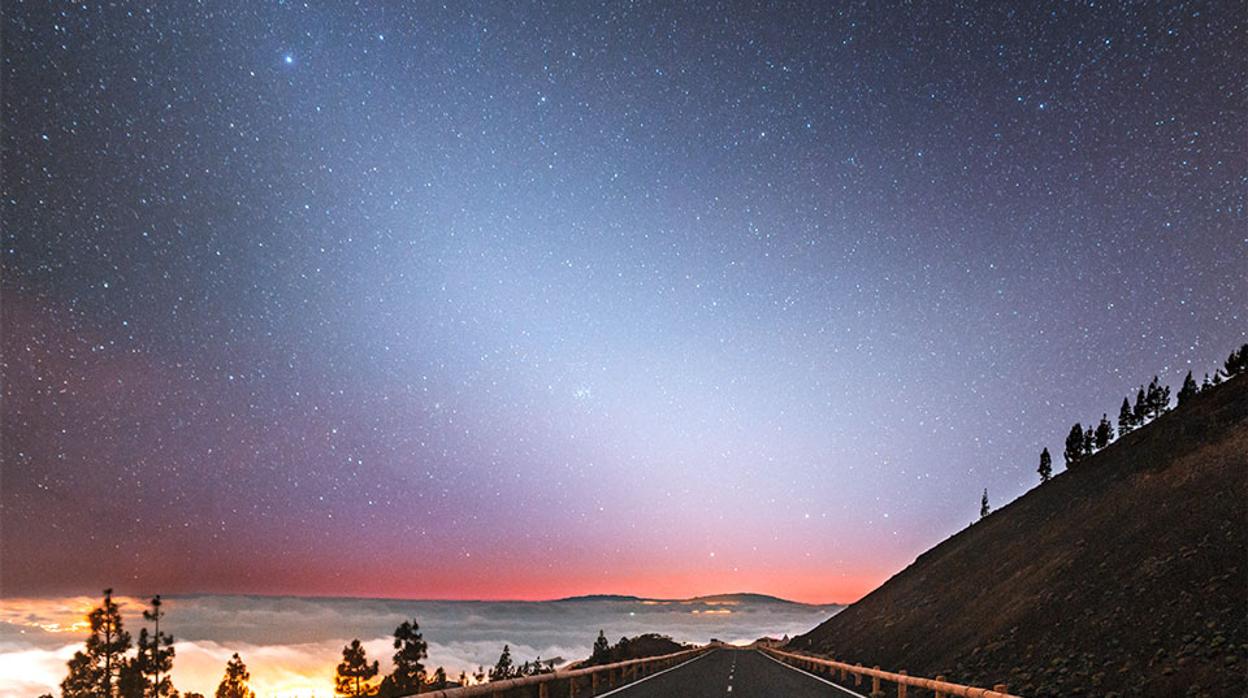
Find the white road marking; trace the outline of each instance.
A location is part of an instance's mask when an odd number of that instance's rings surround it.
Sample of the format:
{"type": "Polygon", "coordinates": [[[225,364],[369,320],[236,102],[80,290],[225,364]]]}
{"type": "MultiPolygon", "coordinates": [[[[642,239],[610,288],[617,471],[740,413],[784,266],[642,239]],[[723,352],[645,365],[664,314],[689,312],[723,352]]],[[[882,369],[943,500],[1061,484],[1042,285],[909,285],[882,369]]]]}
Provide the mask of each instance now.
{"type": "Polygon", "coordinates": [[[857,698],[867,698],[867,697],[826,679],[778,660],[767,653],[755,650],[772,661],[786,668],[808,676],[840,690],[857,698]]]}
{"type": "Polygon", "coordinates": [[[655,677],[682,667],[698,660],[719,650],[711,650],[689,660],[650,675],[626,685],[612,690],[605,693],[599,694],[598,698],[619,694],[644,682],[655,677]]]}

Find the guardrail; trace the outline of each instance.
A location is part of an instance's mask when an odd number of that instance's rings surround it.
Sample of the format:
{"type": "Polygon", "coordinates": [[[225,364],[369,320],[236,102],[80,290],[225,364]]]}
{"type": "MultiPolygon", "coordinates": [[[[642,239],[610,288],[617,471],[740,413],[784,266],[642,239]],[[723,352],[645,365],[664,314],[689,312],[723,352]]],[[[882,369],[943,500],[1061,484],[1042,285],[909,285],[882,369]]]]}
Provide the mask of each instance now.
{"type": "Polygon", "coordinates": [[[847,682],[849,675],[853,675],[855,686],[860,686],[864,677],[872,680],[872,697],[882,697],[881,680],[898,684],[897,698],[906,698],[908,687],[918,688],[934,691],[936,698],[951,696],[967,698],[1021,698],[1008,693],[1008,687],[1004,684],[997,684],[991,689],[973,687],[947,682],[942,675],[933,679],[911,676],[902,671],[897,673],[884,671],[877,666],[870,668],[857,664],[852,665],[843,662],[787,652],[771,648],[761,649],[779,660],[808,670],[812,673],[817,673],[822,669],[830,672],[839,672],[841,682],[847,682]]]}
{"type": "Polygon", "coordinates": [[[585,667],[498,681],[470,686],[419,693],[420,698],[467,698],[473,696],[491,696],[495,698],[502,698],[512,692],[524,689],[523,695],[531,695],[531,687],[537,687],[537,698],[550,698],[553,688],[567,689],[559,693],[573,698],[595,696],[601,690],[610,690],[694,658],[715,648],[714,644],[670,654],[625,661],[611,664],[585,667]]]}

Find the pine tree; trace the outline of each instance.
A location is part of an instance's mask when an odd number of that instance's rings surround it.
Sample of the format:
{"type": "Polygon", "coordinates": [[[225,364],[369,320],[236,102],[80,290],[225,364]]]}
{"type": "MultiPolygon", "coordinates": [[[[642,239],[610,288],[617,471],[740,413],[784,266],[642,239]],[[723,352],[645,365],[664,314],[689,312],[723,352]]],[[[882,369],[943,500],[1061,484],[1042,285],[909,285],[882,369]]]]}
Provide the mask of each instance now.
{"type": "Polygon", "coordinates": [[[1149,415],[1153,418],[1158,417],[1168,410],[1170,398],[1170,390],[1169,386],[1161,386],[1159,379],[1156,375],[1148,387],[1146,397],[1146,405],[1149,415]]]}
{"type": "Polygon", "coordinates": [[[145,627],[141,630],[138,645],[138,658],[139,668],[145,679],[145,683],[151,690],[150,695],[156,698],[176,695],[170,676],[175,652],[172,636],[160,630],[160,620],[163,615],[161,596],[157,595],[151,599],[151,608],[143,611],[143,619],[154,623],[154,634],[149,638],[145,627]]]}
{"type": "Polygon", "coordinates": [[[590,664],[605,664],[610,662],[610,644],[605,635],[604,631],[600,629],[599,637],[595,640],[590,660],[590,664]]]}
{"type": "Polygon", "coordinates": [[[60,685],[63,698],[100,698],[101,694],[100,688],[102,684],[102,671],[93,655],[80,651],[75,653],[73,657],[68,663],[68,675],[60,685]]]}
{"type": "Polygon", "coordinates": [[[1205,372],[1201,387],[1201,391],[1207,390],[1212,387],[1213,384],[1211,383],[1209,373],[1205,372]]]}
{"type": "Polygon", "coordinates": [[[255,698],[255,693],[249,687],[250,675],[245,665],[238,654],[234,653],[231,659],[227,662],[224,677],[216,689],[215,698],[255,698]]]}
{"type": "Polygon", "coordinates": [[[1148,406],[1147,396],[1142,385],[1138,390],[1133,410],[1134,425],[1138,428],[1144,424],[1147,416],[1148,406]]]}
{"type": "Polygon", "coordinates": [[[368,664],[365,650],[358,639],[354,639],[350,644],[343,648],[343,661],[337,665],[335,682],[337,695],[348,696],[356,698],[373,694],[376,688],[369,683],[379,672],[379,665],[377,661],[368,664]]]}
{"type": "Polygon", "coordinates": [[[1083,442],[1083,451],[1085,455],[1091,455],[1096,450],[1096,445],[1095,430],[1090,424],[1085,431],[1083,442]]]}
{"type": "Polygon", "coordinates": [[[1095,432],[1095,445],[1098,450],[1106,447],[1112,440],[1114,436],[1113,426],[1108,419],[1107,414],[1103,414],[1095,432]]]}
{"type": "Polygon", "coordinates": [[[419,631],[418,621],[405,621],[395,629],[393,646],[396,651],[393,656],[394,670],[383,679],[379,692],[386,696],[403,696],[419,692],[425,681],[425,668],[421,662],[427,655],[427,645],[419,631]]]}
{"type": "Polygon", "coordinates": [[[434,672],[430,687],[435,690],[442,690],[448,688],[449,683],[445,669],[441,666],[438,666],[434,672]]]}
{"type": "Polygon", "coordinates": [[[504,680],[512,678],[515,672],[514,664],[511,655],[509,645],[505,645],[494,668],[490,670],[489,679],[492,682],[504,680]]]}
{"type": "Polygon", "coordinates": [[[1224,363],[1224,370],[1227,378],[1233,377],[1242,373],[1248,372],[1248,344],[1244,344],[1239,349],[1233,350],[1224,363]]]}
{"type": "Polygon", "coordinates": [[[1134,421],[1128,399],[1124,397],[1118,418],[1118,428],[1120,436],[1130,433],[1134,428],[1134,421]]]}
{"type": "MultiPolygon", "coordinates": [[[[145,698],[149,691],[150,685],[145,675],[145,666],[143,654],[124,662],[118,676],[117,686],[119,698],[145,698]]],[[[140,633],[140,641],[146,640],[146,628],[140,633]]]]}
{"type": "Polygon", "coordinates": [[[86,654],[90,661],[77,666],[86,673],[74,678],[75,662],[70,663],[71,677],[75,686],[80,686],[84,677],[89,675],[97,677],[98,682],[92,694],[100,698],[110,698],[115,695],[118,677],[126,664],[124,656],[131,646],[131,635],[124,630],[118,604],[112,600],[112,589],[105,589],[102,605],[89,613],[90,633],[86,642],[86,654]]]}
{"type": "Polygon", "coordinates": [[[1040,461],[1038,471],[1042,483],[1048,482],[1052,475],[1052,459],[1047,447],[1042,450],[1040,457],[1040,461]]]}
{"type": "Polygon", "coordinates": [[[1084,454],[1084,431],[1081,423],[1076,423],[1071,429],[1066,440],[1065,446],[1064,457],[1067,469],[1069,469],[1080,461],[1084,454]]]}
{"type": "Polygon", "coordinates": [[[983,492],[981,500],[980,516],[981,520],[991,513],[988,496],[988,490],[985,488],[983,492]]]}
{"type": "Polygon", "coordinates": [[[1180,406],[1184,404],[1198,393],[1199,389],[1192,375],[1192,373],[1189,369],[1182,386],[1178,394],[1178,401],[1180,406]]]}

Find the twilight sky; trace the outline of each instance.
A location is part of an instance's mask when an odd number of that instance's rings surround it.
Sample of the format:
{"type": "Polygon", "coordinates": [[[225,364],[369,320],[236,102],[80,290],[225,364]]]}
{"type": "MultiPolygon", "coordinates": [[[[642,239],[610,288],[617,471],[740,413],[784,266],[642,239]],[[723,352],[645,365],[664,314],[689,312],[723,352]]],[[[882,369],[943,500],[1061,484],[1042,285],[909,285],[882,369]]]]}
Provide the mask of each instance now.
{"type": "Polygon", "coordinates": [[[745,4],[451,3],[12,3],[3,5],[3,367],[0,594],[233,592],[458,598],[545,598],[598,591],[663,596],[747,590],[818,602],[853,600],[976,517],[983,487],[998,506],[1033,486],[1040,447],[1057,452],[1072,421],[1097,418],[1156,372],[1175,386],[1190,366],[1200,376],[1248,337],[1247,131],[1248,35],[1240,2],[1059,4],[745,4]]]}

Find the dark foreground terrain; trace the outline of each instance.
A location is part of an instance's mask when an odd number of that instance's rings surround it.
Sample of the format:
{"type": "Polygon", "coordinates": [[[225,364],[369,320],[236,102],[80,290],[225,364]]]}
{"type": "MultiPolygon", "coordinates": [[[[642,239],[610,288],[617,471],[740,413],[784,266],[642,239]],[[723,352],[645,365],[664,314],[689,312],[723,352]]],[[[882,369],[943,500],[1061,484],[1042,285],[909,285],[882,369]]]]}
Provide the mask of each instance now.
{"type": "Polygon", "coordinates": [[[1248,376],[1240,376],[1201,394],[928,551],[877,590],[790,644],[791,649],[827,654],[839,659],[981,686],[1007,682],[1012,692],[1027,696],[1244,696],[1248,677],[1248,376]]]}

